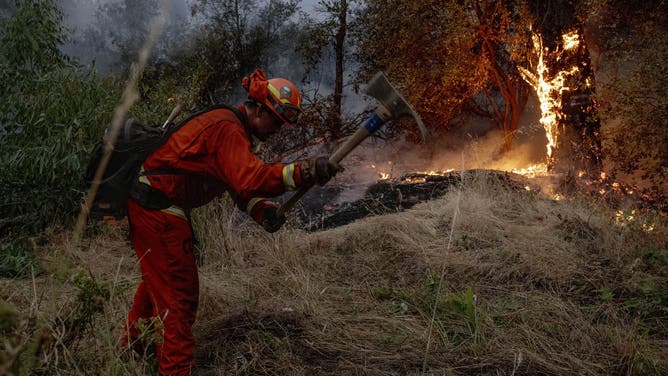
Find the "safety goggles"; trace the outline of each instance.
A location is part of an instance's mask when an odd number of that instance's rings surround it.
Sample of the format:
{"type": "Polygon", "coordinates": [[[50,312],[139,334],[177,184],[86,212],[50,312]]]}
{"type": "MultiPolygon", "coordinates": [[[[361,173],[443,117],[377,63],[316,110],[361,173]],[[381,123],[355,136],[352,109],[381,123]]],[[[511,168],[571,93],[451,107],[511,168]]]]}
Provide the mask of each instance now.
{"type": "Polygon", "coordinates": [[[285,103],[283,104],[279,103],[270,95],[268,98],[276,114],[284,121],[291,124],[296,124],[301,113],[301,109],[298,107],[290,103],[285,103]]]}

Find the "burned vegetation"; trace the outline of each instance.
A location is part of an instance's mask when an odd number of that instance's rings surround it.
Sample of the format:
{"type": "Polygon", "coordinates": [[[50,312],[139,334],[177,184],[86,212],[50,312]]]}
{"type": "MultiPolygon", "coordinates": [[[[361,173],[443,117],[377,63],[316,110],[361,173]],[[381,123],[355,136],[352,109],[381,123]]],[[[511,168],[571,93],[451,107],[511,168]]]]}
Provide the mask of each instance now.
{"type": "Polygon", "coordinates": [[[488,170],[469,170],[460,172],[409,173],[393,179],[382,179],[364,189],[363,197],[353,201],[339,203],[340,197],[345,190],[359,188],[342,185],[331,185],[317,189],[308,194],[298,209],[299,225],[308,231],[312,231],[337,227],[344,225],[365,217],[399,212],[412,207],[418,203],[438,198],[459,186],[464,175],[483,175],[501,185],[518,191],[529,190],[539,191],[540,187],[521,175],[509,172],[488,170]]]}

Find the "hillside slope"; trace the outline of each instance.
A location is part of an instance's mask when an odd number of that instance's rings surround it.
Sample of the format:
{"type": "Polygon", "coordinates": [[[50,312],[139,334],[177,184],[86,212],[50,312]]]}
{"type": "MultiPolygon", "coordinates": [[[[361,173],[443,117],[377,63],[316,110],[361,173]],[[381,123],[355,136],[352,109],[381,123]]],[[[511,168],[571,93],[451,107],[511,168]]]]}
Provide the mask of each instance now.
{"type": "MultiPolygon", "coordinates": [[[[288,228],[272,235],[245,221],[220,202],[197,212],[201,292],[199,316],[195,325],[198,364],[204,374],[344,375],[353,374],[388,375],[423,374],[571,374],[588,375],[617,374],[650,375],[668,372],[668,235],[662,215],[617,212],[596,203],[571,200],[555,201],[530,192],[507,189],[484,176],[472,176],[442,198],[416,205],[406,212],[363,219],[335,229],[312,233],[288,228]]],[[[41,252],[47,272],[30,280],[2,280],[2,297],[21,314],[14,330],[14,343],[27,342],[19,362],[23,368],[45,369],[50,374],[86,374],[104,369],[104,374],[151,374],[151,357],[124,359],[116,350],[117,328],[127,311],[139,275],[132,251],[124,238],[125,226],[117,225],[87,239],[77,256],[66,252],[68,242],[55,240],[41,252]],[[79,269],[86,271],[76,284],[70,277],[79,269]],[[29,343],[40,343],[32,361],[29,343]],[[83,316],[86,325],[71,324],[83,316]]]]}

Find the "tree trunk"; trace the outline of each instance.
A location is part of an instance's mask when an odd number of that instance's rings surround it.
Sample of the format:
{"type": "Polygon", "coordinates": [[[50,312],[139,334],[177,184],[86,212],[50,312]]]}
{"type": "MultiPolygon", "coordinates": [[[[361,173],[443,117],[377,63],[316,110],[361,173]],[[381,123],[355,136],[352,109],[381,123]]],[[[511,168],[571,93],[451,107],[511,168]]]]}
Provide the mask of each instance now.
{"type": "Polygon", "coordinates": [[[500,57],[496,49],[502,49],[493,42],[492,28],[488,23],[487,15],[482,9],[478,0],[472,0],[471,3],[480,24],[479,35],[482,41],[482,48],[489,61],[489,67],[493,82],[498,88],[505,101],[504,112],[499,111],[491,96],[487,97],[494,111],[495,120],[504,131],[504,139],[500,152],[505,153],[511,149],[514,136],[518,128],[521,114],[522,115],[528,96],[527,90],[522,83],[512,79],[509,73],[502,66],[513,67],[512,61],[499,62],[500,57]]]}
{"type": "Polygon", "coordinates": [[[335,37],[335,71],[336,69],[333,107],[330,116],[332,135],[334,139],[338,139],[341,135],[342,121],[341,122],[342,110],[342,101],[344,62],[344,47],[347,30],[347,15],[348,5],[347,0],[341,0],[339,5],[338,22],[338,28],[335,37]]]}

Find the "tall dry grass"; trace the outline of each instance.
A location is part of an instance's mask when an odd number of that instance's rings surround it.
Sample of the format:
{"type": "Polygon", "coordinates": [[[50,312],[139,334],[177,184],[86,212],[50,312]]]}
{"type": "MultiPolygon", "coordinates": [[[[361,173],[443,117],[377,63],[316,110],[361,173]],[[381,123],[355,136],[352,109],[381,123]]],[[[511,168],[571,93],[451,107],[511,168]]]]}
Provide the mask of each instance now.
{"type": "MultiPolygon", "coordinates": [[[[349,375],[461,374],[650,375],[668,372],[668,333],[665,294],[668,260],[665,218],[637,217],[620,225],[614,210],[583,200],[553,200],[532,192],[518,191],[482,172],[464,176],[463,185],[440,199],[422,203],[403,213],[367,218],[342,227],[310,234],[290,227],[269,235],[221,200],[196,212],[201,294],[199,314],[195,326],[198,365],[204,374],[349,375]],[[642,232],[642,224],[653,219],[653,232],[642,232]]],[[[123,359],[113,346],[139,276],[137,265],[121,228],[89,238],[76,265],[112,291],[95,320],[65,350],[56,343],[45,347],[50,350],[46,367],[52,374],[78,374],[103,369],[105,374],[150,374],[151,358],[123,359]]],[[[17,306],[22,314],[38,316],[55,339],[58,330],[53,317],[62,317],[77,290],[54,272],[31,281],[3,280],[2,298],[17,306]]]]}
{"type": "Polygon", "coordinates": [[[336,229],[312,234],[286,229],[275,235],[264,234],[254,226],[238,225],[232,218],[204,228],[206,265],[202,269],[204,292],[198,330],[202,335],[201,360],[228,370],[306,374],[333,374],[480,373],[607,374],[615,373],[648,374],[666,370],[666,326],[656,317],[637,315],[624,306],[628,301],[643,296],[641,285],[650,276],[657,287],[665,285],[665,276],[646,273],[642,255],[654,241],[665,247],[665,230],[655,227],[653,235],[615,223],[613,210],[580,200],[555,201],[530,192],[513,190],[482,172],[477,176],[465,176],[463,187],[441,199],[424,203],[405,213],[370,218],[336,229]],[[229,332],[237,320],[243,323],[244,335],[229,332]],[[254,338],[254,334],[270,331],[272,340],[254,338]],[[282,330],[263,329],[268,321],[282,330]],[[471,289],[475,297],[466,301],[466,290],[471,289]]]}

